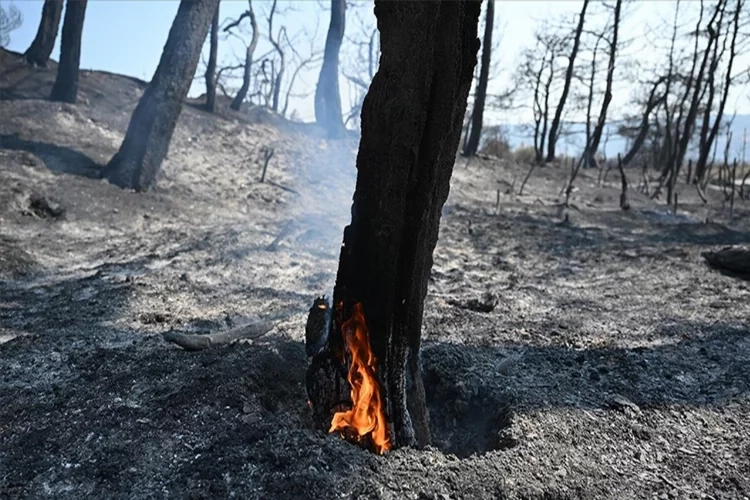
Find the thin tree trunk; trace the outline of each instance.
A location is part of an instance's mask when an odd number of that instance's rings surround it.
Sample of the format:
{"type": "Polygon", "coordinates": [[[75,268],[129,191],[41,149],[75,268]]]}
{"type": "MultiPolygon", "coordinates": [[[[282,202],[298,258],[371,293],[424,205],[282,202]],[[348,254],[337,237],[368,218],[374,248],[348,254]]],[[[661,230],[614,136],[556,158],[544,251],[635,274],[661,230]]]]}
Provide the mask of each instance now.
{"type": "Polygon", "coordinates": [[[545,65],[545,61],[543,58],[540,63],[539,71],[535,74],[534,97],[534,139],[535,161],[540,161],[543,157],[543,139],[541,136],[541,123],[543,115],[543,111],[539,99],[541,80],[545,65]]]}
{"type": "Polygon", "coordinates": [[[696,169],[696,176],[697,182],[703,182],[706,172],[706,166],[710,149],[718,134],[732,82],[732,74],[733,64],[736,57],[736,44],[740,21],[740,15],[744,1],[742,0],[737,0],[733,21],[733,30],[732,39],[730,45],[730,54],[727,66],[722,96],[720,100],[716,118],[706,140],[705,157],[702,150],[696,169]]]}
{"type": "Polygon", "coordinates": [[[230,106],[234,111],[240,111],[242,104],[247,96],[251,81],[251,73],[253,58],[259,39],[259,32],[257,20],[252,5],[252,0],[248,0],[248,9],[247,13],[250,19],[251,25],[253,32],[251,41],[247,48],[243,76],[243,82],[237,94],[234,98],[230,106]]]}
{"type": "Polygon", "coordinates": [[[55,44],[63,9],[63,0],[45,0],[39,25],[36,36],[29,47],[24,54],[24,58],[29,64],[44,67],[46,67],[55,44]]]}
{"type": "Polygon", "coordinates": [[[492,35],[494,20],[494,6],[495,0],[488,0],[487,5],[485,27],[483,42],[481,62],[481,67],[475,95],[469,138],[463,152],[463,156],[475,156],[478,150],[483,126],[483,115],[486,99],[490,68],[492,44],[492,35]]]}
{"type": "Polygon", "coordinates": [[[127,132],[120,149],[105,168],[104,175],[109,181],[121,187],[144,191],[149,189],[155,184],[162,162],[166,155],[178,119],[181,113],[184,99],[191,85],[197,66],[201,49],[220,0],[181,0],[158,66],[152,79],[132,115],[127,132]]]}
{"type": "Polygon", "coordinates": [[[275,40],[273,37],[273,18],[277,4],[277,0],[273,0],[271,10],[268,19],[268,24],[269,30],[268,35],[271,43],[279,56],[279,64],[278,71],[273,79],[273,85],[271,99],[271,107],[273,111],[278,113],[279,109],[281,86],[285,69],[285,55],[283,50],[281,47],[281,39],[282,35],[285,31],[284,26],[280,29],[275,40]]]}
{"type": "Polygon", "coordinates": [[[634,158],[642,146],[646,138],[649,127],[649,117],[655,108],[666,98],[666,94],[658,98],[656,97],[656,93],[660,84],[664,82],[667,78],[660,78],[654,85],[651,90],[647,104],[643,114],[638,134],[628,152],[622,160],[623,166],[627,166],[634,158]]]}
{"type": "Polygon", "coordinates": [[[550,56],[549,63],[549,74],[544,89],[544,105],[542,117],[542,129],[541,131],[538,155],[536,159],[537,163],[543,161],[543,153],[547,136],[549,112],[549,99],[551,90],[551,86],[554,80],[554,60],[556,55],[553,50],[550,56]]]}
{"type": "MultiPolygon", "coordinates": [[[[693,129],[697,115],[699,102],[703,79],[705,75],[706,67],[711,51],[713,43],[717,43],[718,31],[713,25],[717,15],[721,13],[723,17],[724,2],[720,1],[715,8],[713,15],[709,21],[708,26],[709,40],[702,59],[701,64],[695,79],[694,90],[683,129],[680,133],[680,138],[672,166],[672,174],[669,180],[667,203],[671,203],[679,172],[691,138],[693,133],[693,129]]],[[[686,92],[689,93],[690,89],[686,92]]]]}
{"type": "Polygon", "coordinates": [[[338,316],[330,331],[326,348],[314,357],[308,373],[308,390],[317,427],[327,431],[331,425],[336,398],[326,399],[332,394],[345,402],[349,388],[338,374],[347,363],[340,320],[350,318],[360,303],[370,334],[370,344],[377,363],[376,373],[381,389],[374,394],[385,401],[390,443],[396,447],[429,442],[429,430],[418,359],[420,345],[423,308],[442,207],[446,199],[479,46],[477,35],[480,1],[424,2],[396,2],[376,0],[375,13],[381,33],[381,63],[364,101],[362,113],[362,134],[357,161],[358,174],[350,224],[345,229],[333,300],[338,316]],[[407,409],[406,359],[415,387],[409,396],[412,413],[407,409]]]}
{"type": "Polygon", "coordinates": [[[591,125],[592,117],[591,112],[593,104],[595,79],[596,73],[596,60],[599,44],[603,37],[598,36],[593,51],[590,72],[589,79],[589,83],[586,112],[586,144],[590,143],[592,134],[591,125]]]}
{"type": "Polygon", "coordinates": [[[219,9],[220,10],[219,4],[217,4],[216,11],[213,17],[210,32],[210,43],[209,58],[205,75],[206,89],[206,110],[212,113],[216,112],[216,100],[217,78],[216,70],[218,53],[219,9]]]}
{"type": "Polygon", "coordinates": [[[61,40],[60,60],[55,81],[52,88],[50,96],[50,100],[73,103],[77,101],[82,32],[87,4],[87,0],[67,0],[61,40]]]}
{"type": "Polygon", "coordinates": [[[331,0],[331,18],[324,51],[324,57],[314,98],[316,123],[327,130],[329,137],[333,138],[340,137],[345,129],[342,115],[340,94],[338,81],[339,77],[339,54],[345,31],[346,0],[331,0]]]}
{"type": "Polygon", "coordinates": [[[604,98],[600,112],[597,124],[592,135],[591,142],[588,147],[591,155],[595,155],[598,149],[606,121],[608,107],[612,99],[612,88],[618,42],[618,38],[620,17],[622,0],[617,0],[615,7],[614,13],[613,32],[611,41],[609,43],[609,60],[607,70],[606,85],[604,98]]]}
{"type": "Polygon", "coordinates": [[[559,135],[559,130],[564,107],[567,99],[571,84],[575,62],[579,48],[581,36],[585,20],[585,16],[588,4],[588,0],[584,0],[580,14],[578,24],[575,32],[573,45],[569,59],[564,86],[549,132],[547,161],[553,161],[555,157],[556,142],[559,135]]]}

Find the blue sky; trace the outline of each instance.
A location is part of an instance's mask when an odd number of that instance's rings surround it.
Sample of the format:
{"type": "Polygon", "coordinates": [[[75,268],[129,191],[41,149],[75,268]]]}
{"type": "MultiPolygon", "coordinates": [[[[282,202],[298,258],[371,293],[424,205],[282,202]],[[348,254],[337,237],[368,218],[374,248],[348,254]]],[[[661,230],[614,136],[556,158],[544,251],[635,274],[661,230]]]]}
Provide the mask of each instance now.
{"type": "MultiPolygon", "coordinates": [[[[81,64],[83,68],[111,71],[149,80],[157,65],[179,2],[174,0],[89,0],[83,34],[81,64]]],[[[495,36],[499,40],[499,49],[493,53],[496,77],[490,84],[490,92],[497,92],[509,85],[521,50],[533,44],[533,33],[536,26],[544,20],[573,20],[581,5],[581,1],[544,1],[498,0],[496,5],[495,36]]],[[[284,25],[301,57],[309,53],[311,45],[317,50],[322,49],[328,24],[327,0],[280,0],[273,31],[284,25]]],[[[634,57],[645,63],[660,56],[649,44],[646,31],[662,19],[671,19],[674,6],[673,1],[634,2],[627,5],[621,31],[633,43],[622,51],[624,57],[634,57]]],[[[12,33],[9,49],[22,51],[27,48],[35,34],[42,7],[42,0],[0,0],[6,6],[13,4],[22,11],[24,18],[23,26],[12,33]]],[[[346,30],[349,38],[373,28],[372,3],[364,0],[349,1],[346,30]]],[[[614,115],[628,110],[633,89],[623,73],[617,75],[615,93],[611,108],[614,115]]],[[[237,64],[244,53],[242,40],[230,38],[220,44],[219,64],[237,64]]],[[[271,5],[270,0],[253,0],[262,35],[256,57],[272,49],[266,37],[268,31],[265,16],[271,5]]],[[[300,74],[292,94],[308,94],[316,83],[319,65],[314,65],[300,74]]],[[[290,100],[290,110],[295,109],[300,118],[310,121],[313,117],[312,97],[308,95],[300,95],[290,100]]],[[[743,87],[730,97],[729,112],[750,113],[749,88],[743,87]]],[[[247,7],[246,0],[221,0],[221,22],[240,15],[247,7]]],[[[486,115],[489,123],[510,123],[529,120],[528,111],[517,111],[506,116],[493,111],[486,115]]],[[[344,41],[342,69],[351,73],[357,64],[356,47],[349,41],[344,41]]],[[[353,87],[341,77],[342,105],[346,111],[354,94],[353,87]]],[[[699,2],[687,1],[681,8],[685,16],[690,16],[699,2]]],[[[191,95],[200,95],[204,90],[201,78],[194,82],[191,95]]],[[[737,67],[750,67],[750,58],[746,55],[737,61],[737,67]]],[[[607,20],[595,15],[586,21],[588,27],[607,20]]],[[[597,2],[592,2],[591,12],[602,11],[597,2]]],[[[55,60],[59,53],[59,44],[53,53],[55,60]]]]}

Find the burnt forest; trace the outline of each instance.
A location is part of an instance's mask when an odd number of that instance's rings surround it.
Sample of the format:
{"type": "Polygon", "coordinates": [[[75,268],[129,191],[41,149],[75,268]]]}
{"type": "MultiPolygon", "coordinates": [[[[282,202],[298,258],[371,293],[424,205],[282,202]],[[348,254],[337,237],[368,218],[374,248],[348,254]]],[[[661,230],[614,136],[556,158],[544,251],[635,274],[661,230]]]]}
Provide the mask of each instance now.
{"type": "Polygon", "coordinates": [[[593,1],[449,0],[172,0],[159,2],[64,0],[0,0],[0,499],[219,498],[266,499],[750,499],[750,5],[746,0],[593,1]]]}

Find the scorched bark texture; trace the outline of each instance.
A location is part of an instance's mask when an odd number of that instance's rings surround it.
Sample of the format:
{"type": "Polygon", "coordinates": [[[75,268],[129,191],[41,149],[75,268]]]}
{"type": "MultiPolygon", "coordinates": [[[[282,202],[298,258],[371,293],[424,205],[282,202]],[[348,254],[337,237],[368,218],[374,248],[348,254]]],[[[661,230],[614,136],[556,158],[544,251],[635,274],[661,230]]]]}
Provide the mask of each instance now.
{"type": "Polygon", "coordinates": [[[54,46],[58,31],[63,9],[63,0],[45,0],[37,33],[32,43],[24,54],[24,57],[29,64],[46,67],[54,46]]]}
{"type": "Polygon", "coordinates": [[[105,169],[104,175],[110,182],[121,187],[144,191],[154,185],[163,160],[167,154],[172,135],[181,112],[184,99],[190,87],[197,66],[201,48],[220,0],[182,0],[171,28],[157,69],[132,115],[125,138],[120,148],[105,169]]]}
{"type": "Polygon", "coordinates": [[[61,39],[60,58],[55,81],[50,94],[50,100],[72,103],[76,103],[78,87],[82,32],[87,4],[87,0],[67,0],[61,39]]]}
{"type": "MultiPolygon", "coordinates": [[[[481,1],[475,0],[446,2],[419,1],[405,2],[375,1],[375,12],[381,37],[381,62],[363,104],[362,113],[362,133],[357,162],[358,173],[350,223],[345,229],[332,305],[344,304],[342,319],[349,319],[353,302],[361,302],[370,332],[370,343],[378,362],[377,372],[387,404],[386,413],[391,429],[391,441],[397,446],[426,445],[430,439],[424,392],[419,369],[419,354],[424,300],[438,234],[441,211],[447,195],[479,46],[477,32],[481,1]],[[407,360],[412,381],[407,409],[407,360]]],[[[329,430],[332,401],[343,403],[349,400],[347,383],[340,384],[342,369],[336,363],[345,363],[340,321],[333,321],[326,349],[314,358],[308,373],[308,385],[317,427],[329,430]]]]}

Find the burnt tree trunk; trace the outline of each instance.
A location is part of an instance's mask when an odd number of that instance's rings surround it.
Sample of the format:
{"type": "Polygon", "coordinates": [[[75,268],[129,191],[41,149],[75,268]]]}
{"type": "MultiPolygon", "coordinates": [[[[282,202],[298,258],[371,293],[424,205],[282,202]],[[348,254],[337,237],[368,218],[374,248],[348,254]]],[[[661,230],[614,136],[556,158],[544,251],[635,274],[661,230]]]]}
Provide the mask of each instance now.
{"type": "Polygon", "coordinates": [[[218,3],[212,20],[210,32],[210,40],[209,59],[207,65],[205,76],[206,90],[206,110],[212,113],[216,111],[216,101],[217,79],[216,68],[217,64],[218,52],[219,10],[218,3]]]}
{"type": "Polygon", "coordinates": [[[719,108],[716,114],[715,120],[706,139],[705,148],[701,150],[695,173],[696,182],[705,182],[707,171],[708,156],[711,148],[717,136],[721,123],[732,82],[732,69],[737,53],[736,47],[738,31],[740,24],[740,15],[742,8],[742,0],[737,0],[732,23],[733,27],[732,37],[730,47],[730,52],[725,77],[723,92],[719,102],[719,108]]]}
{"type": "Polygon", "coordinates": [[[247,48],[246,53],[243,76],[243,81],[241,86],[233,100],[230,106],[233,110],[239,111],[247,95],[251,81],[251,73],[253,58],[259,39],[259,32],[257,20],[252,5],[252,0],[248,0],[248,10],[246,13],[250,20],[253,32],[251,41],[247,48]]]}
{"type": "Polygon", "coordinates": [[[609,42],[609,57],[606,80],[605,93],[597,123],[593,132],[591,140],[587,148],[591,156],[595,155],[598,149],[606,122],[608,107],[612,99],[612,92],[613,80],[618,44],[618,37],[620,17],[622,0],[617,0],[615,5],[612,38],[609,42]]]}
{"type": "Polygon", "coordinates": [[[336,402],[347,402],[349,389],[344,380],[346,359],[340,321],[351,316],[354,302],[361,303],[370,333],[370,344],[375,358],[393,446],[426,445],[430,441],[426,403],[419,367],[419,356],[423,308],[442,208],[447,196],[479,45],[477,36],[480,2],[475,0],[444,2],[395,2],[375,0],[375,13],[381,35],[381,62],[364,101],[362,111],[362,133],[357,162],[358,173],[350,223],[345,229],[333,299],[334,307],[343,304],[338,320],[332,322],[325,349],[314,357],[308,372],[308,389],[317,428],[328,431],[336,402]],[[407,363],[412,382],[407,409],[407,363]]]}
{"type": "Polygon", "coordinates": [[[550,54],[549,63],[549,74],[544,87],[544,106],[542,116],[542,129],[540,134],[539,149],[537,152],[537,156],[535,160],[540,163],[542,162],[544,154],[545,141],[547,137],[548,122],[549,116],[549,100],[551,92],[551,87],[554,80],[555,73],[554,68],[554,62],[556,55],[554,51],[550,54]]]}
{"type": "Polygon", "coordinates": [[[666,94],[659,96],[656,95],[659,86],[664,82],[665,78],[663,77],[658,79],[652,88],[643,114],[637,137],[635,139],[632,146],[625,156],[622,160],[622,164],[626,166],[633,160],[645,141],[649,128],[649,118],[654,109],[662,103],[666,98],[666,94]]]}
{"type": "Polygon", "coordinates": [[[105,168],[104,175],[110,182],[121,187],[144,191],[153,186],[168,150],[172,135],[181,112],[184,98],[187,94],[196,70],[201,49],[219,0],[181,0],[158,66],[152,79],[132,115],[126,135],[120,148],[105,168]]]}
{"type": "Polygon", "coordinates": [[[331,18],[324,51],[324,57],[315,93],[315,109],[316,123],[327,130],[329,137],[335,138],[341,136],[344,129],[338,80],[339,76],[339,54],[345,30],[345,22],[346,0],[331,0],[331,18]]]}
{"type": "Polygon", "coordinates": [[[463,152],[463,156],[473,156],[477,154],[481,137],[483,122],[483,114],[485,106],[489,76],[491,58],[492,42],[492,35],[494,20],[494,4],[495,0],[488,0],[487,5],[484,36],[482,49],[481,66],[476,92],[471,120],[469,137],[463,152]]]}
{"type": "Polygon", "coordinates": [[[580,14],[574,37],[573,45],[569,59],[563,90],[550,128],[548,142],[548,149],[546,161],[554,161],[556,154],[556,142],[559,134],[558,132],[561,122],[563,111],[571,85],[575,65],[575,61],[579,49],[580,41],[585,20],[585,16],[588,4],[588,0],[584,0],[580,14]]]}
{"type": "Polygon", "coordinates": [[[62,15],[63,5],[63,0],[45,0],[37,33],[31,44],[24,54],[24,58],[29,64],[44,67],[46,67],[49,59],[54,47],[62,15]]]}
{"type": "Polygon", "coordinates": [[[60,57],[56,78],[51,91],[50,100],[75,103],[77,99],[82,32],[87,4],[87,0],[67,0],[61,40],[60,57]]]}

